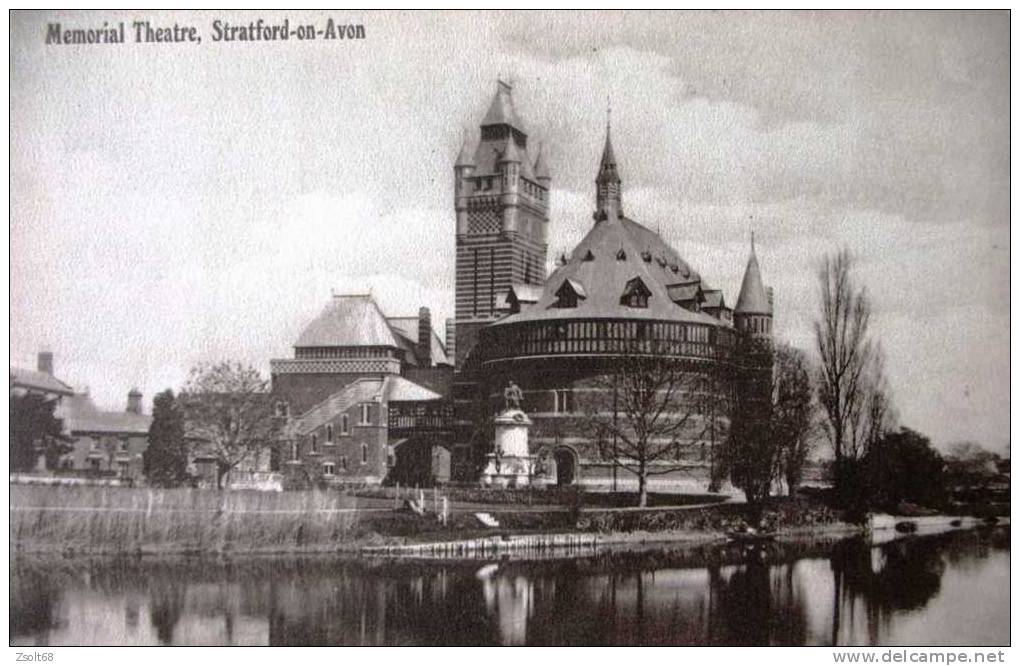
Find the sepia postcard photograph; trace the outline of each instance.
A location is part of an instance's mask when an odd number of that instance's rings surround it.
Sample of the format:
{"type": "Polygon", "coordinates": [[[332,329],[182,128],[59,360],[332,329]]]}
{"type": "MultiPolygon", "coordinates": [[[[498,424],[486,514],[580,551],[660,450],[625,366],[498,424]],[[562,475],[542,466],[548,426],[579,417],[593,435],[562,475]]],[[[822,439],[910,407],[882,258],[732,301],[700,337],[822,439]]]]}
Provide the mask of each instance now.
{"type": "MultiPolygon", "coordinates": [[[[66,651],[87,646],[494,646],[700,646],[770,663],[1007,663],[1010,649],[1010,11],[536,11],[263,10],[9,11],[9,659],[17,661],[112,664],[168,654],[165,650],[66,651]]],[[[208,664],[231,656],[191,650],[184,657],[208,664]]],[[[673,663],[700,653],[677,651],[658,656],[673,663]]],[[[350,652],[319,654],[335,664],[350,652]]]]}

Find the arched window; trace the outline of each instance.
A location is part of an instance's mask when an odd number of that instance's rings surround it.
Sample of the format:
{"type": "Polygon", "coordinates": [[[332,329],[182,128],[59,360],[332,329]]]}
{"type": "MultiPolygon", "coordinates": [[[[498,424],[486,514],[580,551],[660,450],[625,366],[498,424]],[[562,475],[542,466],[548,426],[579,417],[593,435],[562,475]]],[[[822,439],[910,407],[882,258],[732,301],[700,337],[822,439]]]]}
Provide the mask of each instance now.
{"type": "Polygon", "coordinates": [[[314,454],[317,453],[318,445],[317,435],[312,433],[310,441],[310,453],[314,454]]]}
{"type": "Polygon", "coordinates": [[[327,444],[332,444],[334,440],[334,432],[332,424],[328,424],[326,430],[326,440],[327,444]]]}
{"type": "Polygon", "coordinates": [[[368,445],[363,443],[362,446],[362,464],[367,464],[368,460],[368,445]]]}

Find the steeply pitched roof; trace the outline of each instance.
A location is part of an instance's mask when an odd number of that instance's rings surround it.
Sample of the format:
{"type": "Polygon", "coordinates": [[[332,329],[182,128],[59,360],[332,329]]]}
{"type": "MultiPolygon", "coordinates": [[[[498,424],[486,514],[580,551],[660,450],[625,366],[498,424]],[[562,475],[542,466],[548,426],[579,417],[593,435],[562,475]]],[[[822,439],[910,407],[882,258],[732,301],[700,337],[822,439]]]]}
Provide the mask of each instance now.
{"type": "Polygon", "coordinates": [[[497,81],[497,91],[481,124],[483,126],[505,124],[524,132],[525,128],[515,109],[512,97],[512,86],[502,81],[497,81]]]}
{"type": "Polygon", "coordinates": [[[467,134],[465,134],[459,154],[455,164],[456,167],[467,166],[474,166],[473,150],[471,148],[467,134]]]}
{"type": "Polygon", "coordinates": [[[719,321],[707,315],[687,310],[674,303],[667,290],[670,285],[700,282],[700,277],[655,233],[629,219],[614,216],[596,224],[573,250],[571,259],[556,269],[546,281],[542,294],[537,303],[523,311],[504,318],[494,324],[499,325],[532,320],[588,318],[627,318],[651,320],[684,321],[721,325],[719,321]],[[625,307],[619,302],[628,282],[638,277],[650,292],[647,308],[625,307]],[[580,284],[586,296],[575,308],[553,308],[557,300],[556,294],[567,279],[580,284]],[[592,260],[584,260],[590,251],[592,260]]]}
{"type": "Polygon", "coordinates": [[[65,429],[72,433],[90,433],[140,435],[147,435],[152,419],[150,415],[125,412],[102,411],[98,409],[87,394],[76,394],[67,400],[63,416],[65,429]]]}
{"type": "Polygon", "coordinates": [[[68,396],[73,395],[74,391],[71,387],[47,373],[19,368],[11,366],[10,371],[10,386],[29,390],[68,396]]]}
{"type": "Polygon", "coordinates": [[[758,261],[752,244],[751,252],[743,279],[736,306],[734,311],[738,313],[751,314],[771,314],[771,310],[761,276],[758,261]]]}
{"type": "Polygon", "coordinates": [[[540,180],[550,178],[550,173],[546,151],[545,143],[544,142],[539,145],[538,155],[535,161],[533,170],[536,178],[540,180]]]}
{"type": "Polygon", "coordinates": [[[618,171],[616,160],[611,141],[609,128],[607,126],[606,138],[596,181],[600,183],[606,181],[620,183],[621,181],[618,171]]]}
{"type": "MultiPolygon", "coordinates": [[[[403,338],[411,345],[410,350],[417,355],[416,343],[417,344],[419,318],[415,316],[409,317],[387,317],[386,320],[398,338],[403,338]]],[[[445,346],[433,328],[431,343],[432,364],[452,364],[447,356],[445,346]]]]}
{"type": "Polygon", "coordinates": [[[294,346],[299,347],[373,346],[399,347],[399,345],[385,318],[372,297],[368,295],[335,295],[322,313],[306,326],[294,346]]]}

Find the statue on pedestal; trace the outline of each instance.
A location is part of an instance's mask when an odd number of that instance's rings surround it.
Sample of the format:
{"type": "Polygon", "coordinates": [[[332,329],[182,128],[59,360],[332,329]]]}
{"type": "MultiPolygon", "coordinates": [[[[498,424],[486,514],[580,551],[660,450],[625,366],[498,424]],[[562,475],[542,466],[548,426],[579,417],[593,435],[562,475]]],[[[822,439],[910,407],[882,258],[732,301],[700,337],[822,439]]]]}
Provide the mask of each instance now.
{"type": "Polygon", "coordinates": [[[504,391],[505,408],[507,411],[514,410],[522,410],[523,393],[519,387],[511,379],[504,391]]]}

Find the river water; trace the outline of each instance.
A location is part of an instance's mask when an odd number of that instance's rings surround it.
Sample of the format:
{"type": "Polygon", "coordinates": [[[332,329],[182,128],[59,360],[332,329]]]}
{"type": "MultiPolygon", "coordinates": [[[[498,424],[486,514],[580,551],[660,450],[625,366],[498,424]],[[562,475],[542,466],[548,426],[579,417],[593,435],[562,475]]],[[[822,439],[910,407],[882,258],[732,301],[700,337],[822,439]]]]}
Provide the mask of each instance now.
{"type": "Polygon", "coordinates": [[[582,557],[536,561],[409,562],[321,559],[222,561],[201,560],[43,561],[28,557],[11,560],[10,629],[14,645],[904,645],[1004,645],[1009,643],[1009,531],[999,528],[910,537],[879,545],[858,539],[773,545],[765,552],[745,553],[738,547],[669,548],[602,552],[582,557]]]}

